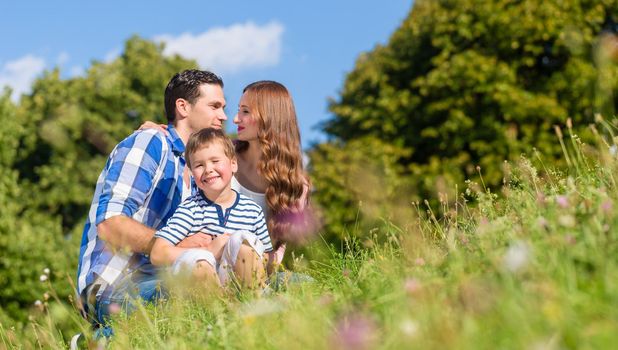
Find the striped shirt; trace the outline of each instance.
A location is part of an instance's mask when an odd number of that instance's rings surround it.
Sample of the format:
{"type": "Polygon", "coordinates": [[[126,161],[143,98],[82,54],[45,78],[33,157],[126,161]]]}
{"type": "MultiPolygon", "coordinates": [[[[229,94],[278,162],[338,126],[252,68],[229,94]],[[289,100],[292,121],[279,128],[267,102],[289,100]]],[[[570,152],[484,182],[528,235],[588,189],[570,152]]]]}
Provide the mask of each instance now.
{"type": "Polygon", "coordinates": [[[235,191],[237,200],[223,212],[222,207],[207,198],[202,191],[199,191],[182,203],[164,227],[155,233],[155,237],[164,239],[175,245],[188,236],[201,232],[217,235],[242,231],[248,231],[256,235],[264,245],[266,253],[273,250],[265,219],[261,207],[249,198],[235,191]]]}
{"type": "Polygon", "coordinates": [[[149,129],[135,132],[117,145],[108,158],[107,162],[98,179],[88,217],[83,232],[79,259],[77,285],[79,294],[99,277],[105,282],[110,285],[122,275],[138,270],[149,274],[157,271],[145,254],[119,251],[115,253],[97,236],[97,225],[107,219],[119,215],[126,216],[156,230],[162,227],[180,204],[184,185],[182,177],[185,161],[183,154],[185,147],[173,126],[169,124],[167,137],[153,129],[149,129]]]}

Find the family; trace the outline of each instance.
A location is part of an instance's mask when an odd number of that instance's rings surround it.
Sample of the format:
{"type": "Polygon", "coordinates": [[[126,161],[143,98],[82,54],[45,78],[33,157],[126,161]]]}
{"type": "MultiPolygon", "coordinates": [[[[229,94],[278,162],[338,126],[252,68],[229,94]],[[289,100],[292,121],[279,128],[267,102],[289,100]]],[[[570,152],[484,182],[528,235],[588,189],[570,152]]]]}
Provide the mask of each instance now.
{"type": "Polygon", "coordinates": [[[259,81],[245,86],[234,121],[237,126],[237,139],[232,141],[222,131],[226,117],[222,78],[211,72],[200,70],[187,70],[173,75],[165,90],[165,111],[168,124],[163,126],[148,122],[117,145],[111,153],[98,179],[81,242],[77,281],[77,287],[83,314],[92,324],[99,336],[110,336],[113,332],[108,323],[111,311],[120,305],[129,313],[137,302],[151,302],[162,296],[161,268],[168,265],[174,274],[188,272],[195,279],[209,285],[225,287],[231,283],[247,288],[259,288],[282,261],[287,243],[307,227],[298,227],[296,218],[309,206],[310,182],[303,168],[300,136],[294,105],[289,92],[282,84],[272,81],[259,81]]]}

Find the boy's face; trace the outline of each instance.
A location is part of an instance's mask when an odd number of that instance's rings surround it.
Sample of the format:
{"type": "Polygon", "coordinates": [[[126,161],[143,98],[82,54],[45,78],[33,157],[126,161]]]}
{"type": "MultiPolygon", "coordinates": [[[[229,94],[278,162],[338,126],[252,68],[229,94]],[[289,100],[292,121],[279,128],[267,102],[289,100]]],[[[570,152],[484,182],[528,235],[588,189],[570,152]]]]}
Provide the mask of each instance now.
{"type": "Polygon", "coordinates": [[[237,161],[226,156],[223,145],[219,142],[215,142],[201,148],[196,152],[190,156],[191,167],[191,171],[197,185],[210,200],[215,200],[225,191],[231,190],[231,179],[234,173],[238,170],[237,161]]]}

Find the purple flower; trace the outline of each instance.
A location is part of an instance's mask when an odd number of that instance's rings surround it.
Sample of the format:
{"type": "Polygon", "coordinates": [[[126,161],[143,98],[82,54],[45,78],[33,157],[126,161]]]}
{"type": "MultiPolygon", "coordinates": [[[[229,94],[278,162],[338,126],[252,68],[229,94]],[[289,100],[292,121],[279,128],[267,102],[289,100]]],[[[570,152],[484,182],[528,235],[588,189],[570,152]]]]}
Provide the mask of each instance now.
{"type": "Polygon", "coordinates": [[[348,350],[356,350],[371,349],[375,348],[377,339],[377,324],[370,318],[361,314],[353,314],[342,317],[337,323],[333,334],[330,341],[335,349],[348,350]]]}

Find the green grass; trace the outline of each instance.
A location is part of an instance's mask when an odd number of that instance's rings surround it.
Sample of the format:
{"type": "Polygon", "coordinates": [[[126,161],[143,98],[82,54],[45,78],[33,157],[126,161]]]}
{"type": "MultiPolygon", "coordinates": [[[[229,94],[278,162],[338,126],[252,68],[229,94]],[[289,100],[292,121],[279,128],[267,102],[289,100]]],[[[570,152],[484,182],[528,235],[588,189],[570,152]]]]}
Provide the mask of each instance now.
{"type": "MultiPolygon", "coordinates": [[[[560,172],[544,164],[540,155],[509,165],[505,171],[505,185],[499,196],[471,181],[455,202],[443,201],[438,214],[421,204],[411,207],[408,220],[388,221],[373,230],[368,240],[349,239],[344,247],[331,247],[319,240],[306,249],[308,258],[298,257],[293,260],[293,270],[314,277],[314,283],[291,284],[266,296],[232,293],[224,294],[177,290],[168,301],[142,308],[129,316],[118,316],[115,321],[116,337],[108,344],[108,348],[241,349],[322,349],[326,348],[361,349],[496,349],[589,349],[612,348],[618,341],[618,190],[615,180],[618,162],[601,141],[597,147],[584,146],[572,134],[564,145],[569,167],[560,172]]],[[[42,311],[34,312],[29,326],[15,329],[5,323],[0,326],[0,348],[63,348],[72,332],[88,326],[71,311],[52,298],[42,311]]]]}

